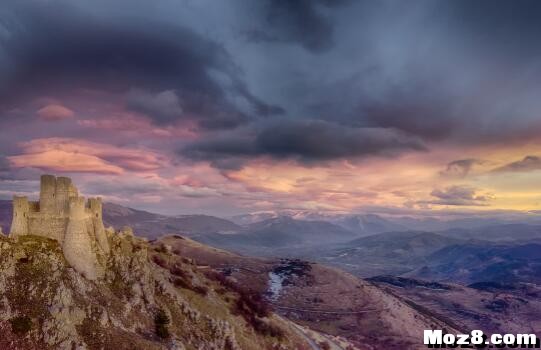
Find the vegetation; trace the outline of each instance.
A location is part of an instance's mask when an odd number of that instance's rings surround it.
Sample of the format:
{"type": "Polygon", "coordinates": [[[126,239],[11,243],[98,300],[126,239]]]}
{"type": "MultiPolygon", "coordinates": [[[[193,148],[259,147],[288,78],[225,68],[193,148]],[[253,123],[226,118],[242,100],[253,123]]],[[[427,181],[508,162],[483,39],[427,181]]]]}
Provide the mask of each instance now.
{"type": "Polygon", "coordinates": [[[321,341],[323,342],[319,342],[318,345],[322,350],[330,350],[331,348],[328,342],[326,341],[321,341]]]}
{"type": "Polygon", "coordinates": [[[152,261],[159,266],[163,268],[167,269],[168,267],[167,261],[162,257],[159,255],[153,255],[152,257],[152,261]]]}
{"type": "Polygon", "coordinates": [[[169,338],[170,334],[169,331],[168,326],[170,322],[169,316],[167,315],[163,309],[159,309],[156,313],[154,320],[155,326],[155,332],[157,336],[163,339],[169,338]]]}
{"type": "Polygon", "coordinates": [[[26,334],[30,330],[32,326],[32,322],[30,318],[26,316],[19,316],[12,318],[9,320],[13,332],[18,335],[22,335],[26,334]]]}

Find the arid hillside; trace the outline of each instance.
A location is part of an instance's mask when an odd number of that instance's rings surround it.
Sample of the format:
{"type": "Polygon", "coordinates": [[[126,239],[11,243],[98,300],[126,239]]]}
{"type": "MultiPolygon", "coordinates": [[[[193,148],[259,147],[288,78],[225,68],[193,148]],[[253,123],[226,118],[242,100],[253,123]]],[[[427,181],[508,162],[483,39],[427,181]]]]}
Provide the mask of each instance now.
{"type": "Polygon", "coordinates": [[[247,286],[265,295],[279,314],[296,322],[326,335],[347,339],[360,349],[422,349],[422,335],[424,329],[435,328],[453,329],[453,325],[442,320],[430,313],[421,311],[375,285],[340,270],[313,263],[292,259],[264,259],[241,256],[207,246],[181,236],[168,236],[151,243],[157,247],[164,247],[181,256],[193,258],[198,269],[202,271],[218,270],[241,285],[247,286]]]}
{"type": "Polygon", "coordinates": [[[209,278],[193,264],[191,259],[151,246],[144,240],[126,234],[114,234],[109,236],[112,251],[103,280],[89,281],[68,265],[57,242],[46,238],[30,235],[14,240],[1,236],[0,241],[0,329],[2,333],[0,348],[20,350],[43,349],[212,349],[218,350],[271,349],[313,349],[310,344],[292,323],[274,315],[259,297],[238,286],[209,278]]]}

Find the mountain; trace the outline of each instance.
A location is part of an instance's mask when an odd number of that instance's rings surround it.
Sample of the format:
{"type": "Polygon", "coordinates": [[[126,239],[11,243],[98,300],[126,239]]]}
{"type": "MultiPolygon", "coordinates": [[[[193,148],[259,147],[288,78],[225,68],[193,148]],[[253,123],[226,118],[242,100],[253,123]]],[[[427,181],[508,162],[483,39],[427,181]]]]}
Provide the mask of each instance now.
{"type": "Polygon", "coordinates": [[[311,221],[299,220],[286,216],[282,216],[275,218],[269,219],[251,224],[236,233],[226,235],[220,234],[207,234],[197,235],[193,237],[197,241],[214,246],[252,254],[256,252],[265,255],[277,255],[291,253],[299,253],[310,247],[346,242],[354,238],[358,237],[358,235],[337,225],[324,221],[311,221]]]}
{"type": "Polygon", "coordinates": [[[406,274],[410,277],[442,281],[452,281],[467,284],[482,282],[494,282],[515,283],[519,282],[534,283],[541,283],[541,243],[509,243],[505,244],[465,243],[445,247],[435,252],[426,258],[427,264],[406,274]]]}
{"type": "MultiPolygon", "coordinates": [[[[163,235],[181,233],[187,235],[193,235],[205,233],[222,233],[235,232],[241,230],[241,227],[230,221],[216,217],[205,215],[190,215],[168,216],[157,214],[135,209],[112,203],[103,203],[103,220],[105,225],[120,228],[124,226],[131,226],[137,234],[148,238],[153,239],[163,235]]],[[[0,200],[0,225],[5,233],[9,232],[9,227],[11,226],[12,210],[12,201],[0,200]]]]}
{"type": "Polygon", "coordinates": [[[156,238],[162,235],[180,233],[187,235],[193,235],[205,233],[214,233],[218,232],[222,233],[241,230],[241,227],[230,221],[216,217],[205,215],[190,215],[168,216],[151,213],[145,211],[128,208],[117,204],[105,203],[103,211],[104,221],[107,225],[111,225],[115,227],[130,226],[139,234],[148,238],[156,238]]]}
{"type": "Polygon", "coordinates": [[[479,239],[489,241],[503,242],[532,240],[537,239],[541,239],[541,225],[515,224],[509,224],[491,225],[474,228],[456,228],[450,229],[440,232],[440,234],[450,237],[462,239],[479,239]]]}
{"type": "Polygon", "coordinates": [[[261,222],[279,218],[289,218],[301,221],[313,221],[320,222],[324,221],[339,226],[360,236],[390,231],[408,230],[408,228],[398,223],[393,222],[375,214],[332,214],[316,212],[286,210],[281,211],[263,211],[234,216],[229,219],[234,222],[243,226],[249,226],[261,222]]]}
{"type": "Polygon", "coordinates": [[[370,235],[384,232],[399,231],[406,231],[410,228],[399,223],[394,222],[377,215],[371,214],[366,214],[362,215],[347,215],[341,216],[330,221],[360,235],[370,235]]]}
{"type": "Polygon", "coordinates": [[[429,232],[415,232],[387,232],[360,238],[350,241],[337,247],[316,252],[312,252],[310,256],[318,261],[328,263],[340,267],[357,275],[367,277],[384,274],[401,274],[412,270],[426,263],[426,257],[444,247],[461,242],[456,239],[429,232]]]}
{"type": "Polygon", "coordinates": [[[108,236],[112,252],[105,263],[105,277],[96,281],[90,281],[70,267],[62,255],[62,250],[57,241],[33,235],[22,236],[17,241],[0,236],[0,307],[2,311],[0,348],[17,350],[51,349],[227,349],[231,350],[252,349],[309,349],[310,344],[293,323],[273,313],[261,298],[240,286],[215,278],[198,270],[192,261],[132,236],[112,234],[108,236]]]}

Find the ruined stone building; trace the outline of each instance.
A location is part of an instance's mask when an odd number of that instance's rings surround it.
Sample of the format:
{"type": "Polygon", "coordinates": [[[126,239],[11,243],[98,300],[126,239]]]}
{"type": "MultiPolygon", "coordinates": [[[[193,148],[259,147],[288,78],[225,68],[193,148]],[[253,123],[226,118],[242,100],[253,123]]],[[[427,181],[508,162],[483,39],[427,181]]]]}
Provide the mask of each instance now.
{"type": "Polygon", "coordinates": [[[50,175],[42,175],[39,202],[28,201],[27,197],[13,196],[13,218],[9,237],[15,238],[26,235],[37,235],[57,240],[61,246],[67,261],[73,268],[90,279],[95,279],[103,275],[104,258],[109,254],[109,245],[102,218],[102,203],[100,198],[90,198],[86,203],[84,197],[79,196],[77,188],[72,184],[71,179],[66,177],[57,177],[50,175]]]}

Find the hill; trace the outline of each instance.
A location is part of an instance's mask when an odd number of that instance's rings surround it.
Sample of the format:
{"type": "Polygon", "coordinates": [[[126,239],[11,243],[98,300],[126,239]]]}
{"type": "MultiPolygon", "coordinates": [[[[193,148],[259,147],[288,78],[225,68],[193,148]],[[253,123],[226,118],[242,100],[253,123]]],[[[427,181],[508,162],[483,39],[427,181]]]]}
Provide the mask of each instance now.
{"type": "Polygon", "coordinates": [[[16,240],[0,237],[0,307],[2,311],[0,348],[7,349],[149,349],[310,349],[309,345],[292,324],[275,315],[255,296],[238,287],[209,278],[198,270],[190,260],[161,249],[156,249],[143,240],[131,236],[115,235],[109,236],[112,251],[103,280],[89,281],[67,265],[57,241],[28,234],[16,240]]]}
{"type": "Polygon", "coordinates": [[[297,254],[302,253],[306,248],[317,246],[345,242],[357,237],[358,235],[337,225],[324,221],[311,221],[299,220],[285,216],[283,217],[273,218],[251,224],[235,233],[226,235],[220,234],[206,234],[194,236],[193,238],[203,243],[236,251],[252,254],[262,254],[270,256],[297,254]]]}
{"type": "Polygon", "coordinates": [[[534,283],[541,283],[541,243],[509,244],[466,243],[448,246],[441,249],[427,257],[427,264],[407,274],[407,276],[441,281],[452,281],[467,284],[482,282],[496,282],[515,283],[519,282],[534,283]]]}
{"type": "Polygon", "coordinates": [[[499,333],[520,333],[525,331],[540,334],[541,324],[539,317],[541,310],[541,287],[531,284],[516,283],[512,285],[506,284],[480,283],[469,287],[455,284],[439,283],[416,279],[388,276],[380,276],[369,279],[389,293],[399,296],[411,305],[415,305],[418,309],[429,310],[440,318],[457,325],[463,330],[482,329],[486,334],[499,333]]]}
{"type": "Polygon", "coordinates": [[[384,274],[401,274],[412,270],[426,263],[427,256],[446,246],[460,242],[456,239],[428,232],[418,232],[387,232],[356,239],[334,248],[311,252],[310,256],[324,262],[340,267],[357,275],[367,277],[384,274]]]}
{"type": "Polygon", "coordinates": [[[399,349],[418,349],[423,347],[421,343],[423,329],[438,327],[453,329],[453,326],[434,317],[430,313],[420,312],[397,297],[372,284],[345,272],[318,264],[296,259],[264,259],[239,255],[204,245],[187,238],[168,236],[152,243],[156,246],[164,245],[184,256],[193,257],[201,270],[210,269],[217,269],[242,285],[248,285],[267,296],[278,313],[303,325],[335,338],[326,338],[331,342],[341,338],[346,339],[362,349],[394,348],[399,349]]]}

